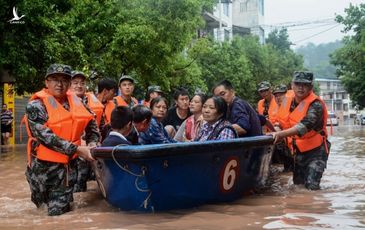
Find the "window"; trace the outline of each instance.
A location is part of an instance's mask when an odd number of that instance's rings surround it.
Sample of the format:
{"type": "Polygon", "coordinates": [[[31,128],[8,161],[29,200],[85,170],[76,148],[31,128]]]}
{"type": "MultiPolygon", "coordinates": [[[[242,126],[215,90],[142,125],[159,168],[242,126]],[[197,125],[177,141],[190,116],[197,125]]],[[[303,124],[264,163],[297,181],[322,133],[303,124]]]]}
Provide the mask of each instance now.
{"type": "Polygon", "coordinates": [[[241,2],[240,5],[240,12],[247,12],[248,8],[248,1],[243,1],[245,2],[241,2]]]}
{"type": "Polygon", "coordinates": [[[331,82],[327,82],[327,89],[330,89],[331,87],[331,82]]]}
{"type": "Polygon", "coordinates": [[[229,14],[229,3],[223,3],[223,10],[224,16],[225,14],[228,18],[229,14]]]}
{"type": "Polygon", "coordinates": [[[260,12],[263,17],[264,15],[264,0],[259,0],[258,4],[259,14],[260,12]]]}
{"type": "Polygon", "coordinates": [[[348,104],[343,104],[343,109],[344,111],[348,111],[348,104]]]}

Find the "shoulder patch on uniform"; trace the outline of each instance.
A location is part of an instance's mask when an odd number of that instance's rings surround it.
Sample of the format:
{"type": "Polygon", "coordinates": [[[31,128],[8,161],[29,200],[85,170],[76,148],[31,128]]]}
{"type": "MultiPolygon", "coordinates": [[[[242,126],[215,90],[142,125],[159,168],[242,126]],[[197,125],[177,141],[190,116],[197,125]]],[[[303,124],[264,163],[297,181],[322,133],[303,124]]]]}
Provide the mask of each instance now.
{"type": "Polygon", "coordinates": [[[34,121],[37,119],[38,115],[37,110],[35,108],[31,108],[29,112],[28,110],[28,119],[34,121]]]}

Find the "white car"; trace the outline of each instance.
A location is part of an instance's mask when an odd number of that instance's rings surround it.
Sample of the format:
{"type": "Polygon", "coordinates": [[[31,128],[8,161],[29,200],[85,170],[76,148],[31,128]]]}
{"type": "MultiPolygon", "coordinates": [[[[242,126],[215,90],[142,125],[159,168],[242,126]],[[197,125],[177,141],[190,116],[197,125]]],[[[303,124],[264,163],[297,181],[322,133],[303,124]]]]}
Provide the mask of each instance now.
{"type": "Polygon", "coordinates": [[[339,123],[338,118],[335,114],[330,112],[329,114],[328,112],[327,122],[327,126],[331,126],[330,125],[334,126],[338,126],[339,123]]]}

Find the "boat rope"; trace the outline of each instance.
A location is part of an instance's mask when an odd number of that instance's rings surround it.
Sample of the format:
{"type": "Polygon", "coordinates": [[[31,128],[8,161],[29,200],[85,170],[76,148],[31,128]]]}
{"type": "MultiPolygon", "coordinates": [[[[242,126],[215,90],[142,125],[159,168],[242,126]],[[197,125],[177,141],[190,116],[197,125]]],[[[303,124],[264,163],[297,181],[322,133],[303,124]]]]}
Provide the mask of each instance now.
{"type": "Polygon", "coordinates": [[[152,192],[151,190],[148,196],[147,196],[145,200],[144,200],[140,206],[143,206],[146,210],[148,206],[148,202],[152,194],[152,192]]]}
{"type": "Polygon", "coordinates": [[[139,177],[136,177],[135,184],[136,189],[141,192],[148,192],[151,190],[149,189],[144,189],[139,187],[138,182],[139,177]]]}
{"type": "Polygon", "coordinates": [[[135,182],[135,187],[138,191],[143,192],[149,192],[148,196],[145,199],[142,203],[141,206],[142,206],[146,209],[147,209],[149,200],[152,194],[152,191],[149,189],[144,189],[139,187],[138,182],[138,181],[140,177],[144,177],[146,173],[146,168],[144,167],[141,168],[142,172],[143,173],[139,174],[134,173],[121,165],[117,160],[115,157],[115,149],[119,146],[123,146],[126,144],[122,144],[115,146],[112,150],[111,154],[114,161],[120,169],[136,177],[135,182]]]}
{"type": "Polygon", "coordinates": [[[143,169],[141,174],[139,174],[133,173],[133,172],[129,170],[125,167],[121,166],[117,160],[116,161],[114,150],[115,152],[115,149],[119,146],[123,146],[126,144],[120,144],[116,146],[115,146],[112,150],[111,154],[114,161],[117,165],[119,168],[128,173],[132,175],[137,177],[141,177],[145,176],[145,173],[143,169]]]}

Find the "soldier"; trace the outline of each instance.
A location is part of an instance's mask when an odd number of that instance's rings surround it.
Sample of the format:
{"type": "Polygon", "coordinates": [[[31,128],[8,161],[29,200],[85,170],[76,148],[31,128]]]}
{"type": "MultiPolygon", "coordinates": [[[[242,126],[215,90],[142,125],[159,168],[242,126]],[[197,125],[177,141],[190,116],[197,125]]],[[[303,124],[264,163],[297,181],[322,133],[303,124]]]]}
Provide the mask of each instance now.
{"type": "Polygon", "coordinates": [[[93,161],[90,151],[91,147],[80,145],[81,139],[81,135],[85,132],[85,139],[87,144],[95,146],[99,139],[98,129],[92,115],[84,106],[76,95],[67,92],[70,85],[71,77],[71,70],[70,66],[59,64],[52,64],[48,69],[45,78],[45,88],[32,96],[26,107],[26,123],[29,137],[28,142],[28,165],[25,174],[31,190],[31,199],[38,208],[44,204],[48,205],[48,215],[52,216],[56,215],[60,215],[71,210],[70,204],[73,200],[73,188],[76,178],[76,163],[75,159],[79,156],[88,161],[93,161]]]}
{"type": "Polygon", "coordinates": [[[151,86],[149,86],[145,96],[145,100],[143,100],[142,104],[148,107],[150,106],[150,101],[154,98],[163,96],[163,92],[160,87],[161,86],[153,85],[151,86]]]}
{"type": "MultiPolygon", "coordinates": [[[[284,168],[284,172],[294,171],[293,170],[294,166],[293,157],[289,148],[287,144],[287,139],[285,139],[285,141],[280,142],[275,145],[275,150],[273,158],[274,163],[276,159],[276,161],[283,164],[284,168]]],[[[283,101],[287,95],[286,94],[288,90],[286,85],[285,84],[281,84],[276,86],[273,90],[273,94],[277,103],[279,109],[283,101]]],[[[273,124],[275,129],[275,131],[280,131],[280,125],[278,121],[273,124]]]]}
{"type": "Polygon", "coordinates": [[[114,97],[114,101],[117,107],[118,106],[128,106],[132,108],[133,106],[138,105],[138,100],[132,96],[133,94],[135,85],[134,84],[135,81],[134,80],[131,76],[126,75],[122,75],[120,79],[119,80],[119,87],[121,94],[121,95],[114,97]]]}
{"type": "Polygon", "coordinates": [[[101,133],[102,139],[101,137],[101,142],[103,141],[108,134],[111,128],[110,127],[110,119],[111,113],[115,107],[113,100],[118,88],[117,83],[114,79],[104,78],[98,82],[98,88],[97,99],[104,105],[104,109],[101,117],[99,125],[99,129],[101,133]]]}
{"type": "Polygon", "coordinates": [[[273,125],[276,121],[276,115],[278,107],[277,103],[276,103],[274,95],[272,94],[271,85],[269,82],[265,81],[258,83],[258,91],[262,99],[258,102],[258,113],[265,116],[273,125]]]}
{"type": "MultiPolygon", "coordinates": [[[[94,94],[90,92],[86,92],[86,77],[84,73],[77,71],[73,71],[72,74],[70,90],[76,94],[82,101],[86,107],[94,116],[98,125],[100,122],[104,108],[103,104],[96,98],[94,94]]],[[[74,192],[85,192],[87,189],[87,181],[93,178],[93,173],[92,169],[91,164],[80,157],[78,157],[76,161],[77,161],[77,180],[74,187],[74,192]]]]}
{"type": "Polygon", "coordinates": [[[292,88],[294,92],[294,97],[286,97],[278,113],[278,118],[282,131],[272,133],[274,143],[277,143],[286,137],[291,137],[289,143],[294,155],[294,167],[293,180],[294,184],[303,184],[307,189],[314,190],[320,189],[320,181],[323,173],[326,167],[329,152],[330,144],[327,139],[326,121],[328,112],[324,103],[313,91],[313,73],[309,72],[300,71],[294,73],[292,83],[292,88]]]}
{"type": "Polygon", "coordinates": [[[283,100],[285,97],[288,90],[286,85],[284,84],[279,84],[281,85],[276,86],[273,91],[273,94],[275,98],[275,100],[278,106],[280,106],[281,105],[283,100]]]}

